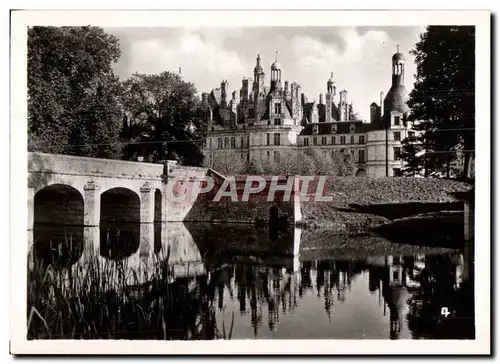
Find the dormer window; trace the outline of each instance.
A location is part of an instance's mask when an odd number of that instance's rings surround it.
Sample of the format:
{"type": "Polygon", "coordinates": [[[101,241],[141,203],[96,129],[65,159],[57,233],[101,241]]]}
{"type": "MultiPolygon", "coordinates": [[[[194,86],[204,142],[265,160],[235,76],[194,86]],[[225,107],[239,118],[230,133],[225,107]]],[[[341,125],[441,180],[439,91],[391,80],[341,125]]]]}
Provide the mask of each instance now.
{"type": "Polygon", "coordinates": [[[355,133],[356,131],[356,125],[354,124],[350,124],[349,129],[351,133],[355,133]]]}
{"type": "Polygon", "coordinates": [[[338,125],[334,124],[332,125],[331,126],[331,134],[333,134],[337,132],[337,126],[338,125]]]}
{"type": "Polygon", "coordinates": [[[318,134],[318,125],[314,125],[313,128],[313,134],[318,134]]]}

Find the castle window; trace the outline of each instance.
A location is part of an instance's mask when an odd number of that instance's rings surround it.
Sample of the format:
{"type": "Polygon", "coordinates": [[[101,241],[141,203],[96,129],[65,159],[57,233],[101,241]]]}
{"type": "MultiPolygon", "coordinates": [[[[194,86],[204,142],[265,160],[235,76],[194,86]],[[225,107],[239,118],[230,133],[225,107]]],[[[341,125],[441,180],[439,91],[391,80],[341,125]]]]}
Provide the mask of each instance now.
{"type": "Polygon", "coordinates": [[[327,156],[327,151],[325,150],[323,150],[322,153],[323,158],[326,158],[327,156]]]}
{"type": "Polygon", "coordinates": [[[240,148],[244,148],[244,137],[241,137],[240,140],[240,148]]]}
{"type": "Polygon", "coordinates": [[[350,144],[355,144],[355,141],[354,136],[351,136],[350,139],[350,144]]]}
{"type": "Polygon", "coordinates": [[[281,125],[281,120],[279,118],[275,118],[274,121],[274,125],[278,125],[277,126],[281,125]]]}
{"type": "Polygon", "coordinates": [[[394,140],[396,141],[400,141],[401,139],[401,133],[399,132],[393,132],[394,140]]]}
{"type": "Polygon", "coordinates": [[[251,137],[247,136],[247,147],[251,146],[250,145],[250,138],[251,137]]]}
{"type": "Polygon", "coordinates": [[[209,149],[213,148],[212,147],[212,139],[209,139],[209,149]]]}
{"type": "Polygon", "coordinates": [[[350,153],[353,157],[355,153],[355,152],[353,148],[352,150],[351,148],[350,153]]]}
{"type": "Polygon", "coordinates": [[[266,144],[269,145],[270,145],[270,135],[268,132],[266,135],[266,144]]]}
{"type": "Polygon", "coordinates": [[[313,137],[313,145],[315,145],[316,147],[317,143],[317,137],[313,137]]]}
{"type": "Polygon", "coordinates": [[[274,113],[277,114],[281,114],[281,104],[282,103],[278,102],[274,104],[274,113]]]}
{"type": "Polygon", "coordinates": [[[399,126],[400,124],[400,116],[395,116],[394,119],[394,125],[399,126]]]}
{"type": "Polygon", "coordinates": [[[318,125],[314,125],[313,128],[313,132],[314,134],[318,134],[318,125]]]}
{"type": "Polygon", "coordinates": [[[270,151],[267,151],[266,153],[267,157],[267,161],[271,160],[270,159],[270,151]]]}
{"type": "Polygon", "coordinates": [[[305,137],[304,140],[304,146],[308,146],[309,144],[309,138],[305,137]]]}
{"type": "Polygon", "coordinates": [[[338,125],[334,124],[332,125],[331,126],[331,134],[333,134],[337,132],[337,126],[338,125]]]}
{"type": "Polygon", "coordinates": [[[280,133],[274,133],[274,145],[278,145],[279,147],[280,143],[280,133]]]}
{"type": "Polygon", "coordinates": [[[350,124],[349,127],[350,132],[352,133],[356,132],[356,125],[354,124],[350,124]]]}
{"type": "Polygon", "coordinates": [[[280,155],[279,151],[274,151],[273,153],[273,157],[275,162],[279,163],[280,159],[280,155]]]}
{"type": "Polygon", "coordinates": [[[364,135],[360,135],[362,136],[359,136],[359,144],[364,144],[365,142],[364,135]]]}
{"type": "Polygon", "coordinates": [[[271,120],[268,120],[267,123],[268,126],[272,125],[271,124],[271,120]]]}
{"type": "Polygon", "coordinates": [[[334,145],[336,144],[336,138],[337,137],[333,136],[331,138],[331,144],[334,145]]]}
{"type": "Polygon", "coordinates": [[[393,148],[394,156],[394,160],[400,160],[401,158],[401,147],[395,147],[393,148]]]}
{"type": "Polygon", "coordinates": [[[361,149],[358,152],[358,159],[359,163],[364,163],[365,161],[365,150],[361,149]]]}
{"type": "Polygon", "coordinates": [[[223,148],[223,145],[222,138],[219,138],[217,139],[218,143],[218,148],[221,149],[223,148]]]}
{"type": "Polygon", "coordinates": [[[326,137],[322,137],[321,139],[322,143],[322,145],[326,145],[327,143],[327,138],[326,137]]]}
{"type": "Polygon", "coordinates": [[[233,136],[231,139],[231,148],[234,149],[236,148],[235,138],[233,136]]]}
{"type": "Polygon", "coordinates": [[[211,127],[211,131],[213,132],[214,131],[214,127],[211,127]]]}
{"type": "Polygon", "coordinates": [[[229,140],[228,138],[224,138],[224,147],[226,150],[229,146],[229,140]]]}
{"type": "Polygon", "coordinates": [[[342,145],[346,144],[346,138],[345,136],[341,136],[340,139],[340,144],[342,145]]]}

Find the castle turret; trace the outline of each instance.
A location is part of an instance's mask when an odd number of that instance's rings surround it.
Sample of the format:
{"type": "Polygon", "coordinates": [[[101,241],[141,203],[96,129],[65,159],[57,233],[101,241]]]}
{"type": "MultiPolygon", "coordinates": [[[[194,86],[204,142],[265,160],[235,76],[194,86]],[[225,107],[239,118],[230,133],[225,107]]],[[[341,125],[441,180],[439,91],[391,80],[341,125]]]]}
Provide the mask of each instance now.
{"type": "Polygon", "coordinates": [[[405,60],[403,54],[399,52],[399,45],[397,51],[392,57],[392,85],[384,100],[383,107],[383,118],[386,123],[382,127],[386,128],[389,124],[391,112],[397,112],[403,114],[409,111],[409,109],[407,105],[408,95],[407,91],[404,85],[404,66],[405,60]]]}
{"type": "Polygon", "coordinates": [[[331,72],[331,75],[327,82],[327,87],[325,111],[325,121],[327,122],[331,122],[332,120],[332,107],[334,102],[334,98],[336,94],[336,89],[333,72],[331,72]]]}
{"type": "Polygon", "coordinates": [[[254,115],[257,116],[260,114],[259,105],[259,101],[265,97],[264,92],[264,80],[265,74],[261,65],[261,61],[260,54],[257,54],[256,65],[254,69],[253,95],[254,109],[254,115]]]}
{"type": "Polygon", "coordinates": [[[274,91],[281,90],[281,66],[277,59],[277,51],[275,60],[271,66],[271,91],[274,91]]]}
{"type": "Polygon", "coordinates": [[[334,76],[333,72],[331,72],[331,76],[327,82],[327,94],[332,94],[330,95],[335,96],[336,94],[336,85],[334,80],[334,76]]]}

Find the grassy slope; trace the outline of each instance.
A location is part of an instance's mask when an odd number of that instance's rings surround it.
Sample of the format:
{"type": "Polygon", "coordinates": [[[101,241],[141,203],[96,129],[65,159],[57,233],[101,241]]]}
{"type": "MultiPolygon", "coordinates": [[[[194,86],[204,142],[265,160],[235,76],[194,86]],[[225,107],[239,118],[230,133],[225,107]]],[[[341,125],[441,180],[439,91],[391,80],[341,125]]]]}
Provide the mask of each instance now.
{"type": "Polygon", "coordinates": [[[433,247],[438,245],[444,249],[456,248],[449,240],[454,240],[462,234],[463,219],[461,211],[464,204],[452,196],[452,192],[464,192],[472,187],[468,184],[451,180],[412,178],[383,178],[379,179],[359,178],[346,178],[328,177],[327,182],[327,194],[334,199],[330,202],[302,202],[301,208],[303,217],[301,224],[306,230],[304,250],[340,249],[346,254],[348,245],[352,251],[347,255],[357,255],[369,249],[378,254],[394,250],[409,251],[412,246],[425,245],[433,247]],[[362,243],[353,244],[356,240],[362,243]],[[440,211],[455,211],[445,213],[440,211]]]}

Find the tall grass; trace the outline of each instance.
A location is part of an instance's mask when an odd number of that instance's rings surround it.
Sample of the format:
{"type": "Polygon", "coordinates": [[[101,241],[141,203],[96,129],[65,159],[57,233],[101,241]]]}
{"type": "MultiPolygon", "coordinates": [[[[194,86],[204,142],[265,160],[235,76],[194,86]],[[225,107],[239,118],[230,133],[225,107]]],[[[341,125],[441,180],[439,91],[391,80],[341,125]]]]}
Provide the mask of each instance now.
{"type": "Polygon", "coordinates": [[[207,293],[208,285],[205,277],[175,279],[172,275],[173,270],[169,268],[169,250],[165,254],[153,255],[144,261],[135,253],[135,257],[116,261],[95,256],[68,266],[48,264],[35,260],[28,270],[28,284],[27,325],[28,339],[113,339],[188,340],[231,339],[233,321],[227,334],[224,322],[222,331],[217,328],[213,301],[207,293]]]}

